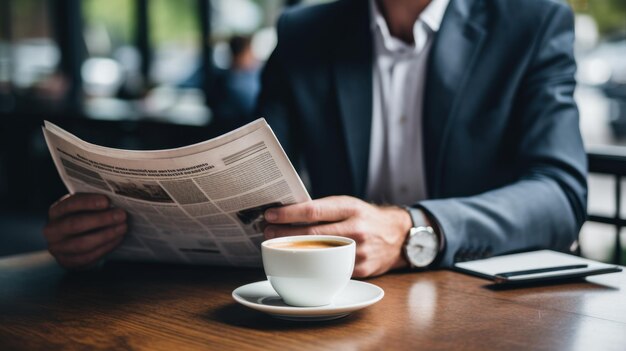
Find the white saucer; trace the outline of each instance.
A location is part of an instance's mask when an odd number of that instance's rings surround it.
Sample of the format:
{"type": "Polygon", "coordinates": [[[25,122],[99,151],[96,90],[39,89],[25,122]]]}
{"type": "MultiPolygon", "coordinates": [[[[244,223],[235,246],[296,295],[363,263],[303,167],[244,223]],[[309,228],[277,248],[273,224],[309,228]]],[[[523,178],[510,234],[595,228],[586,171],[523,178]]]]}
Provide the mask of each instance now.
{"type": "Polygon", "coordinates": [[[336,319],[346,316],[352,312],[369,306],[377,302],[383,298],[384,292],[381,288],[375,285],[361,281],[351,280],[343,291],[337,295],[332,303],[328,305],[317,307],[296,307],[285,304],[272,287],[269,281],[265,280],[245,285],[235,289],[232,293],[233,298],[238,302],[253,309],[267,313],[277,318],[290,320],[307,321],[319,321],[336,319]]]}

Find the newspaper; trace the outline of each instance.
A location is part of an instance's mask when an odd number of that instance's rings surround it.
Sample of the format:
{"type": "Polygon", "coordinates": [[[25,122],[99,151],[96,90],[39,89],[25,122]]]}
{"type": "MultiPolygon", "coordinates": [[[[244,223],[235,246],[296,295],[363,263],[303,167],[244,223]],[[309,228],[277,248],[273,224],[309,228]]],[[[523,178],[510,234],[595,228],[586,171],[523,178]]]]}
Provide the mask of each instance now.
{"type": "Polygon", "coordinates": [[[266,208],[311,200],[307,191],[268,124],[261,118],[238,129],[208,141],[175,149],[151,151],[134,151],[109,148],[87,143],[46,120],[43,130],[46,141],[59,174],[70,193],[101,193],[109,197],[115,207],[123,208],[128,214],[129,229],[122,244],[107,257],[111,260],[150,261],[180,263],[243,266],[259,266],[261,262],[260,244],[263,240],[263,214],[266,208]]]}

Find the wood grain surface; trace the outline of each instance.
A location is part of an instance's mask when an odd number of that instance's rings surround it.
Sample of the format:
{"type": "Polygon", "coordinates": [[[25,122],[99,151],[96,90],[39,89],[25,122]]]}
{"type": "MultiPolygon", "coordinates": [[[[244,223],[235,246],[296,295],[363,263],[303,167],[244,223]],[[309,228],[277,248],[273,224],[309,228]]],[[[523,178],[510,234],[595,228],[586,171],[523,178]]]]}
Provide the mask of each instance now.
{"type": "Polygon", "coordinates": [[[413,273],[394,273],[368,280],[386,290],[384,299],[375,305],[338,320],[326,322],[291,322],[279,320],[237,304],[231,297],[232,290],[241,285],[265,279],[263,270],[140,264],[110,264],[99,270],[82,273],[68,273],[61,269],[46,252],[0,259],[0,350],[71,350],[75,349],[104,350],[188,350],[201,349],[238,350],[257,349],[280,350],[574,350],[626,350],[626,273],[615,273],[557,285],[540,285],[510,289],[497,289],[484,280],[449,271],[413,273]]]}

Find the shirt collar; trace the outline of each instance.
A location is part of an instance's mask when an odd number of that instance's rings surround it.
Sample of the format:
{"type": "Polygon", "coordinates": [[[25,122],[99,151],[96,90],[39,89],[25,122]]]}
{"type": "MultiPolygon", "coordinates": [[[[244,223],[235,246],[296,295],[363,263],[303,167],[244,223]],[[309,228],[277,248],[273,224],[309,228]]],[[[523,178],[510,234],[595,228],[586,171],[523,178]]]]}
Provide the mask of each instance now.
{"type": "MultiPolygon", "coordinates": [[[[450,0],[432,0],[423,11],[417,19],[413,26],[414,38],[417,38],[416,33],[421,24],[425,25],[432,33],[436,33],[440,28],[445,12],[450,0]]],[[[369,0],[371,17],[371,26],[372,30],[379,29],[382,37],[384,46],[391,50],[399,46],[407,46],[403,42],[393,37],[390,33],[389,28],[383,15],[379,10],[375,0],[369,0]]],[[[417,42],[413,44],[417,46],[417,42]]]]}
{"type": "Polygon", "coordinates": [[[436,32],[438,31],[441,25],[445,12],[450,0],[432,0],[430,4],[426,7],[418,19],[419,20],[421,19],[430,29],[431,31],[436,32]]]}

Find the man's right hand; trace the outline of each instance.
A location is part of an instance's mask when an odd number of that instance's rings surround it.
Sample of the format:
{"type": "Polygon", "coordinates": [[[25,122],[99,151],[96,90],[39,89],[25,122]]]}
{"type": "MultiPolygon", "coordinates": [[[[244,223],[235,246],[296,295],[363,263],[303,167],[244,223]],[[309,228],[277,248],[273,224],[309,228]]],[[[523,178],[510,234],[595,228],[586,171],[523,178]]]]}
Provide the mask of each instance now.
{"type": "Polygon", "coordinates": [[[99,259],[119,245],[122,241],[127,230],[126,213],[120,208],[110,208],[110,200],[105,195],[81,193],[82,194],[66,195],[50,207],[48,222],[43,231],[45,237],[48,243],[48,250],[54,256],[61,266],[70,269],[86,269],[97,263],[99,259]]]}

